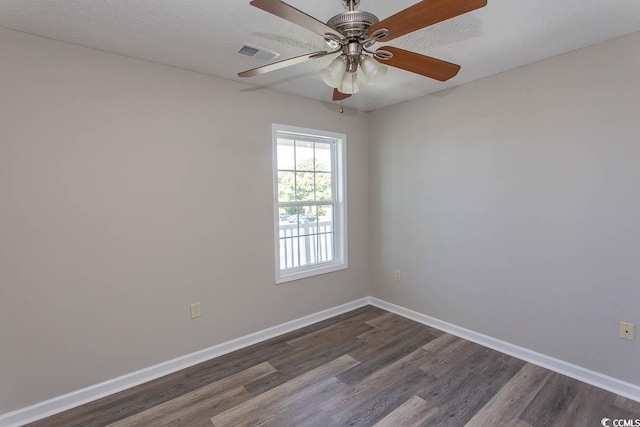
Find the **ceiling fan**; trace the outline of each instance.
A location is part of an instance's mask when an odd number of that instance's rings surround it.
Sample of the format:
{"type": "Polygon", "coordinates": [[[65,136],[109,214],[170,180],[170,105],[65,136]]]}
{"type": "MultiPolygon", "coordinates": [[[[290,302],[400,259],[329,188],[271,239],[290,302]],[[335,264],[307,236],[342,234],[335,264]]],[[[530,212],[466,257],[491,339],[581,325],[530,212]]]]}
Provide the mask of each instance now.
{"type": "Polygon", "coordinates": [[[280,0],[251,0],[251,5],[305,28],[323,37],[332,50],[315,52],[270,64],[239,73],[239,77],[250,77],[255,76],[325,56],[340,53],[338,57],[320,73],[324,82],[334,88],[333,101],[345,99],[359,91],[357,72],[359,66],[370,84],[374,84],[386,74],[387,68],[383,64],[398,68],[441,81],[446,81],[454,77],[460,69],[459,65],[390,46],[372,51],[372,46],[378,42],[386,42],[417,30],[486,6],[488,0],[424,0],[392,16],[381,21],[374,15],[368,12],[356,10],[361,0],[341,0],[346,11],[331,18],[326,24],[280,0]]]}

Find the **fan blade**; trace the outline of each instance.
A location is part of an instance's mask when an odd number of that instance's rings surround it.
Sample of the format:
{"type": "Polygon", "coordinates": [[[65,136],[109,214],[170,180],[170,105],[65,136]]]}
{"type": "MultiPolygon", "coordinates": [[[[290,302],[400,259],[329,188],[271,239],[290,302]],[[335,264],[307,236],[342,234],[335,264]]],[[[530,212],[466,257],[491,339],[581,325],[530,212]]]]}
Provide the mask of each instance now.
{"type": "Polygon", "coordinates": [[[338,101],[346,99],[350,97],[351,97],[351,95],[342,93],[337,89],[334,89],[333,96],[333,101],[338,101]]]}
{"type": "Polygon", "coordinates": [[[305,28],[323,37],[328,33],[333,35],[341,39],[345,38],[342,34],[333,29],[322,22],[312,17],[282,1],[278,0],[252,0],[250,4],[258,8],[305,28]]]}
{"type": "Polygon", "coordinates": [[[309,60],[326,56],[335,52],[320,51],[284,60],[267,65],[259,67],[239,73],[238,74],[239,77],[251,77],[263,74],[283,68],[305,62],[309,60]]]}
{"type": "Polygon", "coordinates": [[[424,0],[372,26],[368,30],[368,34],[371,35],[378,29],[387,29],[389,32],[388,36],[378,39],[385,42],[417,30],[480,8],[487,5],[487,0],[424,0]]]}
{"type": "Polygon", "coordinates": [[[461,67],[459,65],[448,62],[390,46],[379,49],[392,53],[393,57],[389,60],[378,59],[376,56],[376,60],[381,63],[415,73],[444,82],[456,76],[461,67]]]}

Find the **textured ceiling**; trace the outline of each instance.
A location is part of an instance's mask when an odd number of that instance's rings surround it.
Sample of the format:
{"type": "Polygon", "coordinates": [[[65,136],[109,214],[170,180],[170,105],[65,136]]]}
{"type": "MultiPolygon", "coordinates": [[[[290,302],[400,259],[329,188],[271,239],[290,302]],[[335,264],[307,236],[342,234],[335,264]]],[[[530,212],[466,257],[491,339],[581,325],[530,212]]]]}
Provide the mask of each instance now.
{"type": "MultiPolygon", "coordinates": [[[[279,60],[327,48],[325,42],[318,36],[249,5],[248,0],[0,0],[0,26],[75,44],[200,72],[323,101],[331,100],[332,90],[321,81],[318,71],[330,62],[332,58],[322,58],[253,78],[239,78],[236,73],[265,64],[257,60],[235,55],[244,42],[281,53],[279,60]]],[[[361,92],[344,102],[346,106],[368,111],[445,89],[546,58],[640,30],[640,0],[490,0],[487,7],[438,24],[394,40],[388,44],[459,64],[463,67],[457,77],[443,84],[405,71],[391,68],[383,82],[375,87],[363,87],[361,92]]],[[[340,0],[287,0],[290,4],[325,22],[343,9],[340,0]]],[[[417,0],[362,0],[359,9],[371,12],[383,19],[413,4],[417,0]]]]}

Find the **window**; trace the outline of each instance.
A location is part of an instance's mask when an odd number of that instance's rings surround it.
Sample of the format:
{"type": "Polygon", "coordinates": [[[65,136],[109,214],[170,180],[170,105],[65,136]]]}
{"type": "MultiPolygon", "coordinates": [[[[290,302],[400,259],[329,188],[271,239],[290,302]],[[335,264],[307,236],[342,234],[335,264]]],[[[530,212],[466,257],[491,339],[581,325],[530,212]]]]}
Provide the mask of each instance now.
{"type": "Polygon", "coordinates": [[[276,264],[276,283],[281,283],[347,268],[346,198],[345,135],[330,132],[273,124],[273,133],[276,264]]]}

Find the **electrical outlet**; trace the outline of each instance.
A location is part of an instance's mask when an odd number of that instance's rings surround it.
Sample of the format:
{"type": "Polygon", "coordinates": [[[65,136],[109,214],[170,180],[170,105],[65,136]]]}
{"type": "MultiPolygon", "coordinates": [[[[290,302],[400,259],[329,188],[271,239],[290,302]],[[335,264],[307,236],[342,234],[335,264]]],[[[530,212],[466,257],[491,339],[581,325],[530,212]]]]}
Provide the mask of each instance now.
{"type": "Polygon", "coordinates": [[[199,302],[191,304],[191,318],[193,319],[197,318],[201,316],[201,310],[200,303],[199,302]]]}
{"type": "Polygon", "coordinates": [[[620,322],[620,338],[632,341],[635,341],[635,325],[633,324],[624,322],[620,322]]]}
{"type": "Polygon", "coordinates": [[[396,282],[400,282],[401,280],[401,274],[400,270],[395,270],[394,275],[394,279],[396,282]]]}

